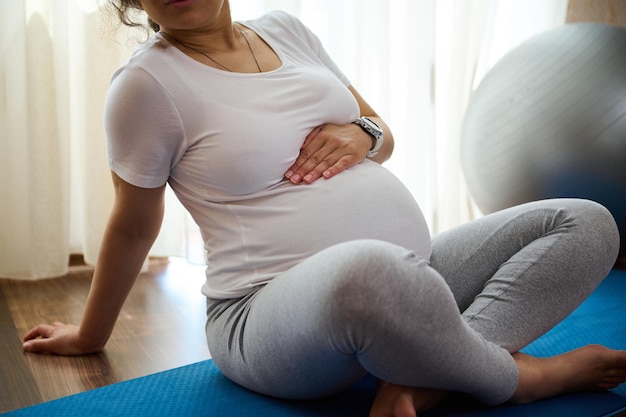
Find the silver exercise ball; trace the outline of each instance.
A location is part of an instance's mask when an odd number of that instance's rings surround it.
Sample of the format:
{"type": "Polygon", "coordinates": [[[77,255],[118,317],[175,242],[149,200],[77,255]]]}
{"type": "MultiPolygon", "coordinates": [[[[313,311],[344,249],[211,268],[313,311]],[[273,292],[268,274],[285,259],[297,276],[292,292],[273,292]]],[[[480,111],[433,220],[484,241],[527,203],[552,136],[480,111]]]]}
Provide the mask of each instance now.
{"type": "Polygon", "coordinates": [[[504,56],[487,74],[471,98],[465,116],[461,140],[461,162],[469,190],[479,208],[485,214],[525,202],[548,198],[575,197],[594,200],[606,206],[616,219],[622,238],[621,256],[626,253],[626,28],[598,23],[568,24],[533,37],[504,56]]]}

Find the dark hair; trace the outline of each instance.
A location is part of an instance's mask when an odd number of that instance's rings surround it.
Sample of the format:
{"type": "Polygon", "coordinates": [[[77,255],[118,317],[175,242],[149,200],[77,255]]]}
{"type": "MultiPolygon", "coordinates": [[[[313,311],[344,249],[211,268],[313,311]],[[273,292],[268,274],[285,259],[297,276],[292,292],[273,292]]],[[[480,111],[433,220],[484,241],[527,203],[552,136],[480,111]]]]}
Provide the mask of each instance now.
{"type": "Polygon", "coordinates": [[[138,18],[140,14],[144,14],[140,6],[139,0],[109,0],[110,5],[120,21],[123,24],[130,27],[144,29],[148,34],[151,30],[155,32],[159,32],[160,28],[158,24],[148,17],[146,22],[139,21],[138,18]]]}

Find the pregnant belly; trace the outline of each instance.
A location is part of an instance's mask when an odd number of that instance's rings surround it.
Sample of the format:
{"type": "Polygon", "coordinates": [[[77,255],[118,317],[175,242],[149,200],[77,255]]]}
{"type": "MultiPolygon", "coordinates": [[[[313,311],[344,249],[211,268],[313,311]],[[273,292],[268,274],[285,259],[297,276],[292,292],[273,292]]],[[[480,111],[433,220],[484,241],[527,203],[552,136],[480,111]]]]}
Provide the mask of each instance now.
{"type": "Polygon", "coordinates": [[[368,160],[328,180],[321,179],[309,185],[295,185],[285,182],[255,198],[228,203],[228,233],[216,233],[207,243],[209,266],[209,274],[220,275],[224,279],[228,273],[252,275],[251,280],[261,282],[295,265],[309,256],[334,244],[357,239],[375,239],[387,241],[413,250],[422,258],[430,259],[430,234],[420,208],[404,185],[392,174],[380,165],[368,160]],[[234,232],[231,226],[234,221],[238,226],[234,232]]]}

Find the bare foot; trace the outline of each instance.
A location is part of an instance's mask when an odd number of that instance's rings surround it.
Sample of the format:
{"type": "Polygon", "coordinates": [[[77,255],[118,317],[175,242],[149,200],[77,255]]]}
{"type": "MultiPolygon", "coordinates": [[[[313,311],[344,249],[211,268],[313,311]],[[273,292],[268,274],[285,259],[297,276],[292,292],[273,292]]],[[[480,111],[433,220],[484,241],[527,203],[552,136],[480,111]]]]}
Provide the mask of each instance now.
{"type": "Polygon", "coordinates": [[[563,354],[547,358],[537,358],[519,352],[512,355],[517,363],[520,373],[520,378],[517,390],[509,402],[514,403],[525,403],[566,393],[595,390],[608,390],[626,382],[626,351],[614,350],[598,345],[589,345],[563,354]]]}
{"type": "Polygon", "coordinates": [[[370,411],[369,417],[416,417],[418,412],[430,409],[441,403],[448,394],[447,392],[439,390],[422,388],[416,388],[388,383],[381,381],[378,386],[377,393],[370,411]]]}

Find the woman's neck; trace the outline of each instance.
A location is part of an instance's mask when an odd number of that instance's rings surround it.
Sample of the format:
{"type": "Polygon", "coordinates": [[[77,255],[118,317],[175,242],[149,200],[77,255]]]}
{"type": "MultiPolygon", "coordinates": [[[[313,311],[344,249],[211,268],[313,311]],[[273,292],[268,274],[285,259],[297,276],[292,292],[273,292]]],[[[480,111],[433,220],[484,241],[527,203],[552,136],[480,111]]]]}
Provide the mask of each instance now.
{"type": "Polygon", "coordinates": [[[185,45],[206,52],[225,52],[235,50],[240,44],[241,36],[236,24],[234,24],[229,20],[227,24],[217,27],[188,30],[170,29],[162,27],[161,30],[166,35],[185,45]]]}

